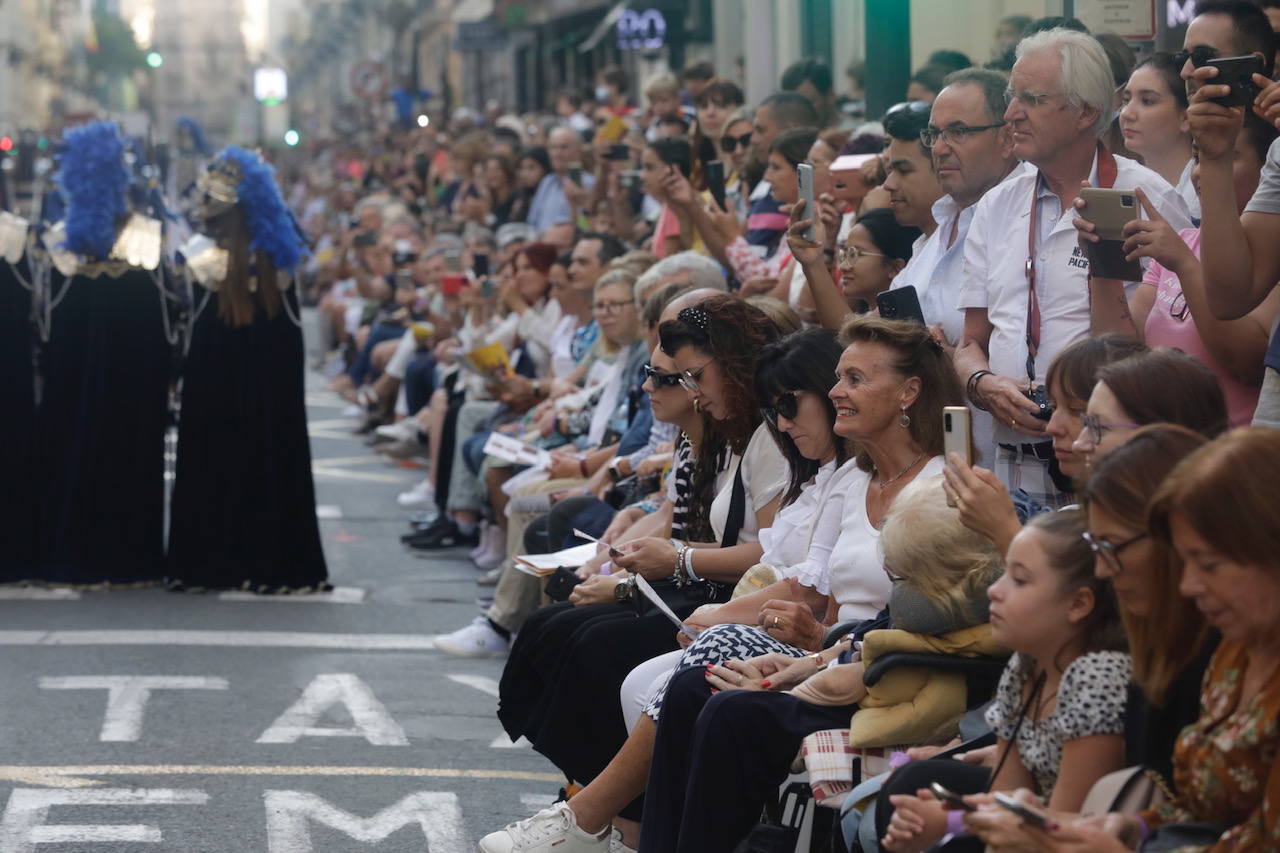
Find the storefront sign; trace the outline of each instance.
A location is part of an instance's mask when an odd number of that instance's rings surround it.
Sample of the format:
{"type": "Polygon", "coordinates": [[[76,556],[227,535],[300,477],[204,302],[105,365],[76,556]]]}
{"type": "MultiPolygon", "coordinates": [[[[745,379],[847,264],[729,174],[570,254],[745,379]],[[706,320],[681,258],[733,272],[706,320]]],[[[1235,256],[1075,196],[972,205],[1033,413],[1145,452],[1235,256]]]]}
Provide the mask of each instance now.
{"type": "Polygon", "coordinates": [[[650,8],[642,11],[628,10],[623,11],[617,22],[618,46],[620,50],[656,50],[665,46],[667,24],[664,16],[660,10],[650,8]]]}
{"type": "MultiPolygon", "coordinates": [[[[1110,32],[1129,40],[1149,41],[1155,39],[1157,31],[1156,0],[1075,0],[1075,16],[1093,32],[1110,32]]],[[[1179,0],[1169,0],[1171,7],[1179,0]]]]}

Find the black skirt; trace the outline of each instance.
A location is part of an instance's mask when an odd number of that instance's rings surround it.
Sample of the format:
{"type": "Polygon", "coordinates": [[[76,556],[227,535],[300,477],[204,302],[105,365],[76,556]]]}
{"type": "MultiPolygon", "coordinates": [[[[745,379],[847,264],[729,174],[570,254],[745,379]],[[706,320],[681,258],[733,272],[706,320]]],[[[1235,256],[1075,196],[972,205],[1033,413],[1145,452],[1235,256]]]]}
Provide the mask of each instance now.
{"type": "MultiPolygon", "coordinates": [[[[36,429],[32,346],[34,327],[31,321],[31,294],[19,282],[12,266],[0,260],[0,399],[3,403],[3,415],[0,419],[0,469],[3,473],[3,486],[0,490],[0,583],[31,579],[37,575],[37,501],[39,483],[34,452],[36,429]]],[[[17,268],[29,280],[24,260],[17,268]]]]}
{"type": "MultiPolygon", "coordinates": [[[[135,269],[117,278],[74,276],[66,286],[65,295],[52,314],[50,337],[42,356],[43,395],[38,414],[37,456],[41,482],[37,577],[45,580],[81,585],[105,582],[120,584],[159,581],[163,575],[164,439],[173,350],[166,338],[162,296],[151,274],[135,269]]],[[[54,271],[50,290],[61,294],[66,280],[54,271]]]]}
{"type": "MultiPolygon", "coordinates": [[[[500,683],[498,716],[510,738],[526,737],[537,751],[552,761],[570,780],[585,784],[593,780],[615,756],[628,736],[618,696],[623,681],[634,667],[654,657],[677,649],[676,629],[667,618],[655,610],[638,617],[631,604],[601,604],[579,607],[566,603],[545,606],[528,619],[517,636],[500,683]]],[[[620,812],[622,816],[638,821],[642,805],[639,799],[620,812]]],[[[695,609],[690,605],[685,612],[675,611],[682,619],[695,609]]]]}
{"type": "MultiPolygon", "coordinates": [[[[172,500],[167,574],[176,588],[247,589],[263,592],[298,591],[328,588],[327,571],[317,523],[304,395],[304,350],[301,332],[284,308],[272,319],[261,312],[248,327],[231,327],[218,317],[217,294],[211,294],[197,321],[184,368],[176,477],[172,500]]],[[[296,295],[293,289],[283,294],[296,314],[296,295]]],[[[198,289],[197,303],[205,292],[198,289]]]]}

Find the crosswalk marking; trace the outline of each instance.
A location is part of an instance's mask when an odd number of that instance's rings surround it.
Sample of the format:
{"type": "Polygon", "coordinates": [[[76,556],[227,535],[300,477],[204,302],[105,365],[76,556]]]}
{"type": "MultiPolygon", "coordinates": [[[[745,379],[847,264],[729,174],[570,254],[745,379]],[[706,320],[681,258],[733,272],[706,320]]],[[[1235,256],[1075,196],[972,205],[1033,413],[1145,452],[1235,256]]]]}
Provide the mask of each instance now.
{"type": "Polygon", "coordinates": [[[358,604],[365,602],[367,590],[355,587],[335,587],[332,591],[289,595],[262,595],[246,591],[230,591],[219,593],[218,599],[224,601],[245,601],[279,603],[342,604],[358,604]]]}
{"type": "Polygon", "coordinates": [[[434,648],[434,636],[411,634],[344,634],[264,631],[131,630],[0,630],[0,646],[185,646],[257,648],[313,648],[377,651],[426,651],[434,648]]]}
{"type": "Polygon", "coordinates": [[[78,591],[67,588],[50,588],[38,586],[0,586],[0,600],[62,600],[66,601],[77,600],[81,597],[78,591]]]}
{"type": "Polygon", "coordinates": [[[380,766],[209,765],[107,765],[42,766],[32,765],[0,765],[0,780],[59,787],[88,787],[105,784],[92,778],[98,776],[288,776],[440,778],[550,782],[563,782],[563,774],[500,769],[464,768],[435,768],[380,766]]]}

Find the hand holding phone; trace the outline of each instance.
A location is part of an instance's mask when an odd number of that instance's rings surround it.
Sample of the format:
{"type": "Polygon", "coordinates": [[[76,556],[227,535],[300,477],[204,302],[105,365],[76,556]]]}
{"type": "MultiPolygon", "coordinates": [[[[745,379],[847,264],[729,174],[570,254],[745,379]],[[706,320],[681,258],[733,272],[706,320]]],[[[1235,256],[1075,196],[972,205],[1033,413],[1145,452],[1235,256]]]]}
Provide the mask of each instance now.
{"type": "Polygon", "coordinates": [[[967,812],[972,812],[977,811],[975,807],[964,800],[962,796],[952,791],[939,783],[935,782],[930,785],[930,790],[938,800],[942,802],[949,810],[959,810],[967,812]]]}
{"type": "Polygon", "coordinates": [[[814,222],[802,232],[802,237],[811,242],[816,242],[816,224],[818,216],[814,200],[814,176],[812,164],[800,163],[797,167],[798,199],[804,202],[803,214],[814,222]]]}
{"type": "Polygon", "coordinates": [[[912,284],[901,287],[882,292],[876,296],[876,303],[881,317],[885,319],[902,320],[913,320],[927,326],[916,290],[912,284]]]}
{"type": "Polygon", "coordinates": [[[1090,263],[1090,274],[1095,277],[1139,282],[1144,274],[1139,260],[1126,261],[1124,247],[1124,226],[1139,217],[1140,210],[1135,189],[1125,189],[1084,187],[1080,192],[1080,199],[1085,203],[1080,216],[1093,224],[1098,241],[1085,243],[1086,253],[1090,263]]]}
{"type": "Polygon", "coordinates": [[[1243,56],[1227,57],[1207,60],[1204,64],[1218,69],[1218,75],[1207,82],[1212,85],[1227,85],[1231,91],[1226,96],[1210,99],[1215,103],[1227,107],[1250,106],[1261,90],[1252,78],[1254,74],[1265,74],[1263,58],[1256,53],[1243,56]]]}
{"type": "Polygon", "coordinates": [[[1040,829],[1047,829],[1049,822],[1048,817],[1006,794],[997,792],[993,796],[995,803],[1005,809],[1013,813],[1030,825],[1040,829]]]}
{"type": "Polygon", "coordinates": [[[725,174],[723,162],[717,160],[711,160],[706,163],[706,174],[708,189],[714,200],[721,210],[726,210],[725,183],[725,174]]]}
{"type": "MultiPolygon", "coordinates": [[[[967,466],[972,467],[972,431],[970,410],[964,406],[947,406],[943,408],[944,442],[944,458],[949,461],[952,453],[960,455],[967,466]]],[[[955,500],[949,492],[947,498],[947,505],[953,507],[958,506],[955,500]]]]}

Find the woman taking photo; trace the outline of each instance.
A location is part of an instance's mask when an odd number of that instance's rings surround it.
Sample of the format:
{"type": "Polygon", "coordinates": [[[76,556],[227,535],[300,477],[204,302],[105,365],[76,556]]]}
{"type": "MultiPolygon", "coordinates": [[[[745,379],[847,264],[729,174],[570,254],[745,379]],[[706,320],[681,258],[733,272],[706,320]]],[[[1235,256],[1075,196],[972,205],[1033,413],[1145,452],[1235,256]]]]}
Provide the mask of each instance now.
{"type": "MultiPolygon", "coordinates": [[[[874,302],[876,295],[890,289],[893,280],[911,258],[914,243],[921,233],[917,227],[900,225],[890,209],[879,208],[867,211],[858,218],[846,237],[844,246],[835,249],[834,258],[839,274],[838,288],[843,296],[848,312],[865,313],[874,302]]],[[[787,232],[788,244],[801,268],[805,281],[810,282],[809,297],[815,304],[822,305],[814,291],[833,291],[838,289],[829,269],[827,255],[821,243],[808,240],[802,233],[813,221],[800,202],[791,214],[792,223],[787,232]]],[[[820,314],[821,319],[831,319],[820,314]]],[[[826,223],[820,236],[825,233],[826,223]]]]}

